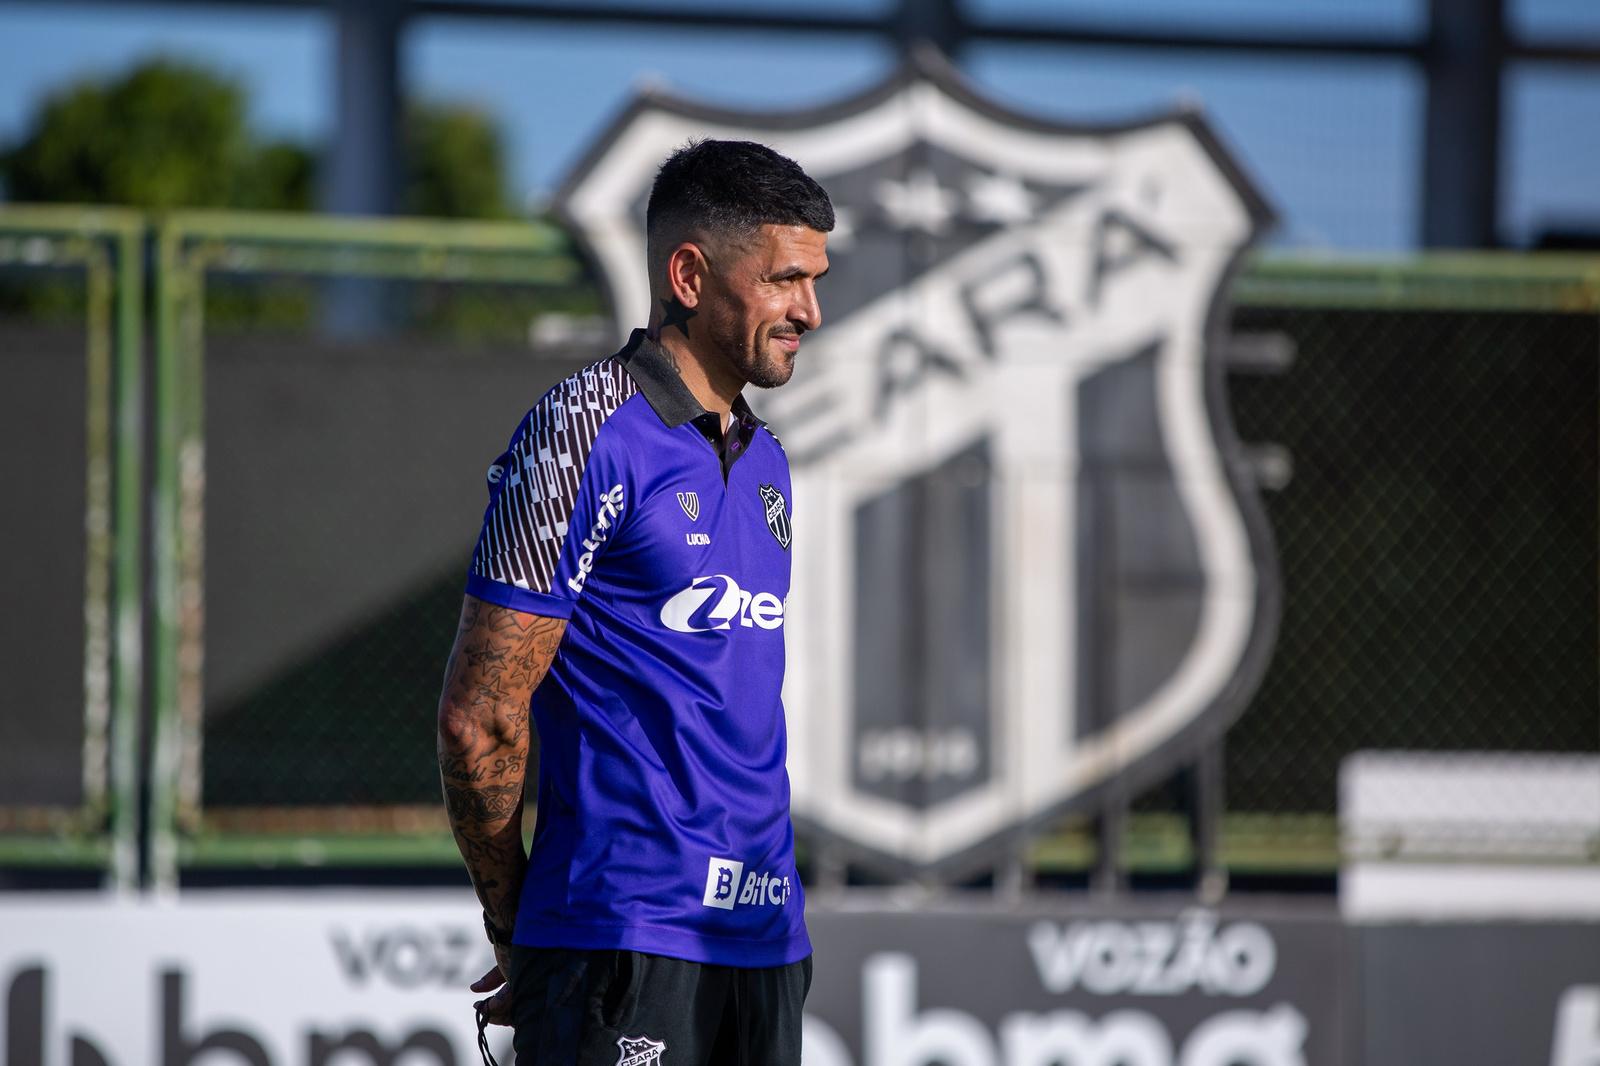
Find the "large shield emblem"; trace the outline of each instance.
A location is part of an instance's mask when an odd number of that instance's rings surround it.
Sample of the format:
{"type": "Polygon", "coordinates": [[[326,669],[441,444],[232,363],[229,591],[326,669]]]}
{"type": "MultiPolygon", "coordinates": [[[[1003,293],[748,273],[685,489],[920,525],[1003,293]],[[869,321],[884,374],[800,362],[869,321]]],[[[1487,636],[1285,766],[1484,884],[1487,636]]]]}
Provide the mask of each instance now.
{"type": "Polygon", "coordinates": [[[658,163],[692,136],[760,140],[795,158],[831,192],[839,220],[828,247],[833,272],[819,287],[825,326],[806,342],[790,385],[752,398],[780,434],[791,461],[793,584],[788,607],[790,774],[797,822],[859,856],[901,868],[950,869],[986,858],[1024,827],[1087,801],[1114,777],[1133,788],[1169,771],[1230,724],[1255,687],[1271,647],[1278,601],[1271,543],[1228,419],[1219,350],[1226,279],[1270,219],[1264,203],[1195,112],[1114,127],[1068,127],[1018,115],[986,102],[936,57],[922,57],[882,87],[836,106],[806,113],[754,114],[716,110],[653,94],[637,99],[569,180],[558,203],[608,285],[619,331],[646,321],[643,208],[658,163]]]}

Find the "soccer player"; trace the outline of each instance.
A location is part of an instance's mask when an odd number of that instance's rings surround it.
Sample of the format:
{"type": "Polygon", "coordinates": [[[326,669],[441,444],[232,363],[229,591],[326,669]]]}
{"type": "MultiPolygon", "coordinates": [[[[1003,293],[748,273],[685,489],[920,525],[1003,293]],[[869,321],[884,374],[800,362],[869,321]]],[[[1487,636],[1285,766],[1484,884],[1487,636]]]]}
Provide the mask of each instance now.
{"type": "Polygon", "coordinates": [[[559,382],[531,409],[488,471],[488,500],[438,712],[438,753],[450,822],[481,903],[498,965],[472,988],[498,992],[477,1004],[483,1021],[513,1025],[517,1061],[550,1066],[797,1065],[811,954],[794,860],[781,689],[791,553],[790,484],[786,455],[742,397],[743,386],[778,387],[789,380],[803,335],[822,322],[815,284],[827,272],[826,237],[835,220],[827,194],[792,161],[756,143],[706,140],[686,146],[661,165],[647,205],[647,257],[654,311],[621,351],[559,382]],[[520,832],[530,709],[540,736],[537,818],[530,855],[524,856],[520,832]]]}

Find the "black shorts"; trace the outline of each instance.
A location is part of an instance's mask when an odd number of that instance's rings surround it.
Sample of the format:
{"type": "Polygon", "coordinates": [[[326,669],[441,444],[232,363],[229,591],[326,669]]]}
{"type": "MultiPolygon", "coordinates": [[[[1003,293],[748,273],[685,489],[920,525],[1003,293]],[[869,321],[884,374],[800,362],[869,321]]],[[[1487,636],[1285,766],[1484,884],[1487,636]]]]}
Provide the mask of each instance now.
{"type": "Polygon", "coordinates": [[[802,1008],[811,982],[811,958],[782,967],[748,969],[697,963],[631,951],[517,947],[512,949],[510,978],[516,1061],[521,1066],[800,1066],[802,1008]]]}

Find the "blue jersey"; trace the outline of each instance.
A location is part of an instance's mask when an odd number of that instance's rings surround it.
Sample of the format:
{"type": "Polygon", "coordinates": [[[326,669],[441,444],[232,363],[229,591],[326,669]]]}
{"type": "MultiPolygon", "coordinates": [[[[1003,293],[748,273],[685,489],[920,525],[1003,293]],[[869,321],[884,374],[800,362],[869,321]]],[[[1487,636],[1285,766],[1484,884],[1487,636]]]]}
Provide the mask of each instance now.
{"type": "Polygon", "coordinates": [[[622,351],[559,382],[527,415],[488,472],[489,501],[465,590],[473,596],[517,611],[570,619],[561,648],[531,703],[540,738],[537,820],[514,940],[530,946],[633,950],[722,965],[761,967],[789,964],[810,954],[794,858],[782,703],[785,608],[790,579],[790,483],[786,457],[776,440],[740,398],[727,435],[684,386],[666,353],[638,330],[622,351]]]}

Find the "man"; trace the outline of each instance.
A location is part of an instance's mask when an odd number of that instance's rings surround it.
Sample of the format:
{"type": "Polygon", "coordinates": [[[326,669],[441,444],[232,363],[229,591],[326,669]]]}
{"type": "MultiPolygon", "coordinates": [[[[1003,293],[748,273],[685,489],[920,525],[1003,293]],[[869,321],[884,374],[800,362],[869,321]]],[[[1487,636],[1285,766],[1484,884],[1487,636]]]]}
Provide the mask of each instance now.
{"type": "Polygon", "coordinates": [[[517,1061],[552,1066],[676,1066],[729,1063],[799,1064],[801,1007],[810,982],[810,950],[793,856],[781,688],[790,557],[790,481],[784,452],[741,397],[745,384],[775,388],[790,379],[802,336],[822,322],[814,284],[827,272],[826,237],[835,220],[827,194],[792,161],[754,143],[702,141],[681,149],[661,166],[647,206],[647,256],[654,312],[621,351],[561,381],[530,411],[488,473],[489,498],[439,709],[438,752],[450,821],[481,903],[498,965],[472,988],[497,993],[478,1005],[485,1021],[513,1025],[517,1061]],[[526,859],[520,834],[530,706],[541,738],[536,830],[526,859]]]}

